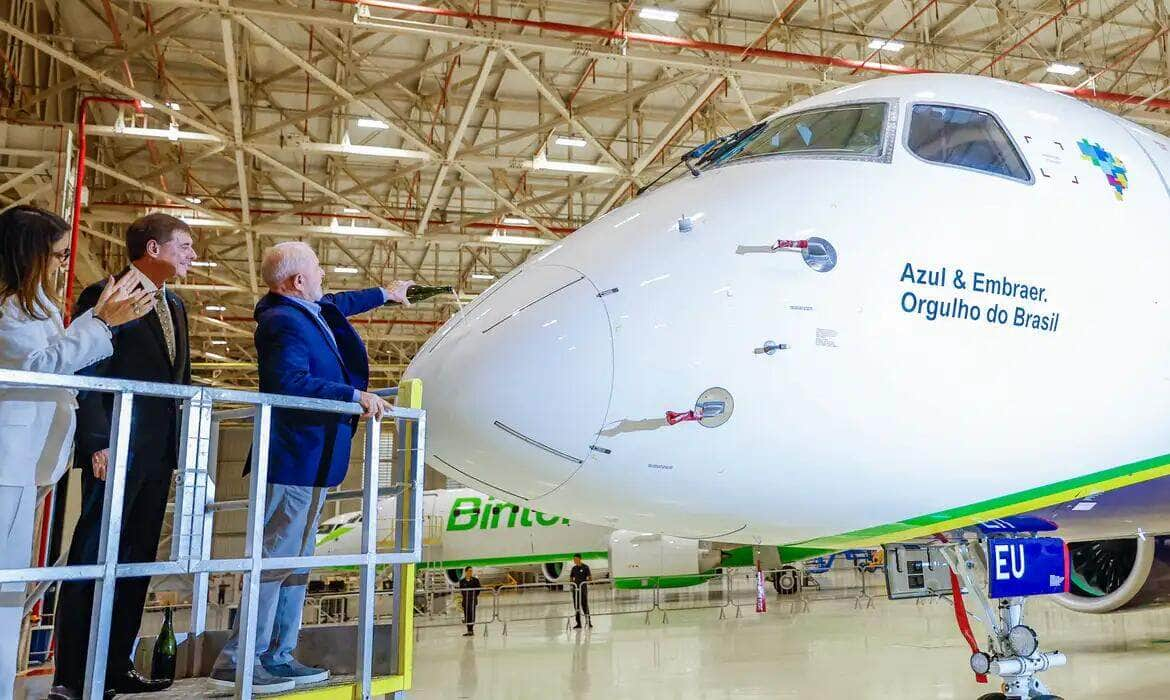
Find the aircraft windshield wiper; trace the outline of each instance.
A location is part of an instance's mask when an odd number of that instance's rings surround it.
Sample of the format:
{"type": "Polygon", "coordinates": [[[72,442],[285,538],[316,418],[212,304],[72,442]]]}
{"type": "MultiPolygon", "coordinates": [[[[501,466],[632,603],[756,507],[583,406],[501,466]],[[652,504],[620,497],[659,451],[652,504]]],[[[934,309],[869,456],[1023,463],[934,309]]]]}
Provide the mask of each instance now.
{"type": "Polygon", "coordinates": [[[702,166],[715,162],[732,147],[755,133],[767,124],[762,122],[736,132],[722,136],[707,142],[695,148],[681,156],[680,161],[646,185],[639,188],[636,192],[636,196],[641,194],[672,172],[681,164],[686,166],[692,176],[699,177],[702,173],[702,166]]]}

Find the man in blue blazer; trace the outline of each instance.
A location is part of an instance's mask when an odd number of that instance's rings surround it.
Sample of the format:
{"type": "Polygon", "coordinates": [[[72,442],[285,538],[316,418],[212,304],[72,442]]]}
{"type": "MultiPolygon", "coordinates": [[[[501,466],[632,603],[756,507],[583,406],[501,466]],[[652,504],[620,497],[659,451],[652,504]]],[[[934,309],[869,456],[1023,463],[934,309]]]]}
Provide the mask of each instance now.
{"type": "MultiPolygon", "coordinates": [[[[313,250],[303,242],[285,242],[267,250],[260,271],[270,291],[257,303],[255,341],[262,392],[360,403],[364,416],[380,418],[389,407],[384,400],[368,391],[369,369],[366,347],[347,318],[395,301],[407,305],[406,292],[412,282],[396,282],[392,288],[377,288],[326,295],[322,292],[324,273],[313,250]]],[[[264,523],[263,558],[312,555],[326,489],[340,484],[346,475],[357,417],[298,410],[273,409],[264,523]]],[[[296,686],[328,680],[329,671],[303,665],[291,655],[296,647],[309,570],[266,570],[261,577],[253,687],[255,694],[286,692],[296,686]]],[[[212,670],[211,683],[220,687],[233,687],[238,660],[239,620],[212,670]]]]}

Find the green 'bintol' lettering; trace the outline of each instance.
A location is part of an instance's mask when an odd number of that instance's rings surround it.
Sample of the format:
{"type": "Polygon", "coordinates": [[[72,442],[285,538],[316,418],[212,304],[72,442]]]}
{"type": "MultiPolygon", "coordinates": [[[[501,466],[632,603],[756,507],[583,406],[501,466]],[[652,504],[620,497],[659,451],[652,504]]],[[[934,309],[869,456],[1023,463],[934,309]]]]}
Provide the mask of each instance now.
{"type": "Polygon", "coordinates": [[[535,515],[537,524],[544,526],[549,526],[556,525],[560,519],[560,516],[552,515],[547,515],[536,510],[535,515]]]}
{"type": "Polygon", "coordinates": [[[490,496],[485,503],[480,497],[458,497],[453,503],[447,522],[447,531],[452,532],[480,529],[498,529],[501,525],[502,515],[507,511],[504,527],[510,528],[521,527],[568,525],[569,519],[528,509],[508,502],[495,502],[490,496]]]}
{"type": "Polygon", "coordinates": [[[451,509],[447,525],[447,531],[463,531],[473,529],[477,523],[481,508],[481,500],[476,497],[461,497],[456,499],[451,509]]]}

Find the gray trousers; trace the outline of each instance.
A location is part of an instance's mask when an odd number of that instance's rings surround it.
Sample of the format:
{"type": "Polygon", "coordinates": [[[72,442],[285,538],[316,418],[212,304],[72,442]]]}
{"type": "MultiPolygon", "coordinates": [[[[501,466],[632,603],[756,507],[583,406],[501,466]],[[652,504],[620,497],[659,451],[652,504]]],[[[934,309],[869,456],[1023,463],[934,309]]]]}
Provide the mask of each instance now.
{"type": "MultiPolygon", "coordinates": [[[[30,567],[31,560],[37,492],[37,486],[23,486],[0,485],[0,568],[9,569],[30,567]]],[[[8,583],[0,585],[0,700],[11,698],[18,664],[19,645],[26,589],[26,583],[8,583]]]]}
{"type": "MultiPolygon", "coordinates": [[[[259,593],[256,638],[256,653],[258,662],[268,665],[288,663],[297,645],[308,578],[309,569],[266,571],[262,573],[259,593]]],[[[314,553],[317,530],[327,490],[323,488],[268,484],[264,522],[263,557],[309,556],[314,553]]],[[[240,618],[238,614],[231,636],[215,663],[215,669],[235,669],[238,661],[240,618]]]]}

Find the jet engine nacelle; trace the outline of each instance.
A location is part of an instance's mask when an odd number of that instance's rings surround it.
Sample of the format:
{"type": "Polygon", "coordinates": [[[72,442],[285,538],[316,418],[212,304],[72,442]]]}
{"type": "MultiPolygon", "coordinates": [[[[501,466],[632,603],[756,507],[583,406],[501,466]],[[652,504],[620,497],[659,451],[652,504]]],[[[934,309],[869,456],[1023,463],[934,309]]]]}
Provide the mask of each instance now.
{"type": "Polygon", "coordinates": [[[701,582],[701,574],[719,566],[719,552],[703,547],[699,540],[622,530],[616,530],[611,534],[609,544],[609,561],[615,585],[620,588],[691,586],[701,582]]]}
{"type": "Polygon", "coordinates": [[[545,581],[552,583],[560,582],[568,574],[571,564],[567,566],[562,562],[546,562],[541,565],[540,572],[545,581]]]}
{"type": "Polygon", "coordinates": [[[1124,609],[1170,605],[1170,536],[1151,536],[1069,543],[1071,559],[1070,576],[1070,592],[1054,596],[1055,602],[1062,606],[1075,611],[1102,614],[1124,609]]]}

